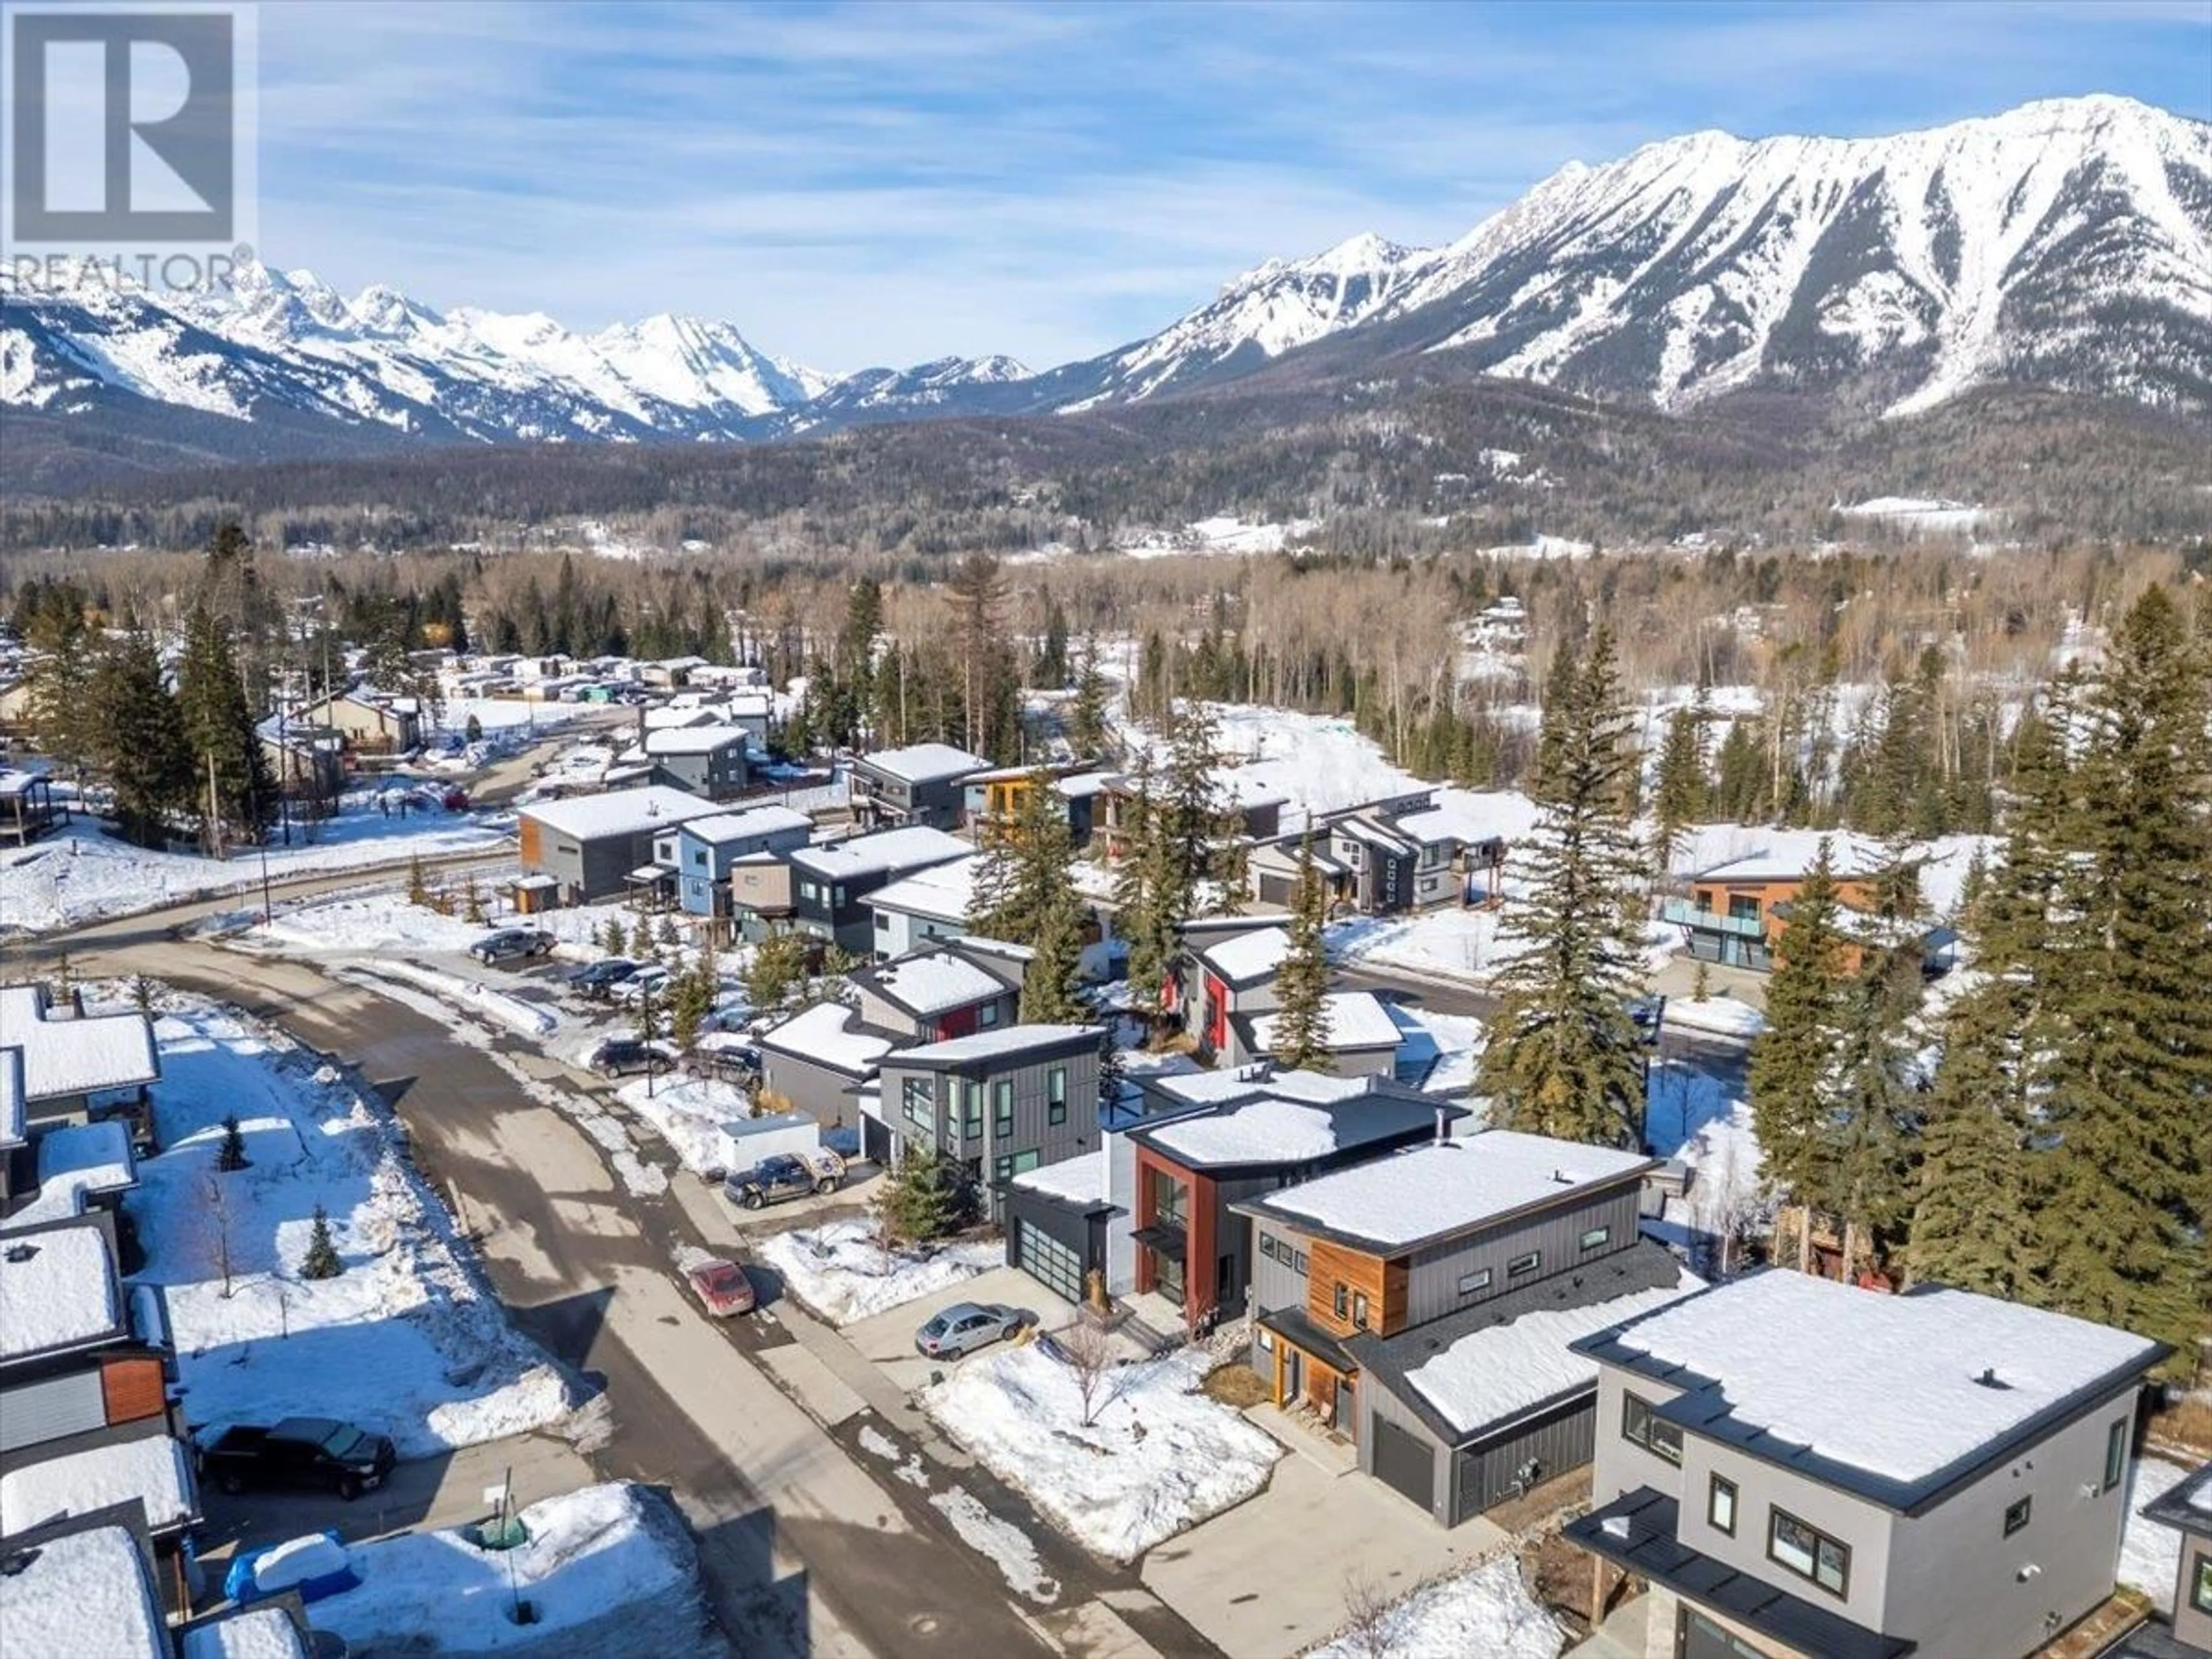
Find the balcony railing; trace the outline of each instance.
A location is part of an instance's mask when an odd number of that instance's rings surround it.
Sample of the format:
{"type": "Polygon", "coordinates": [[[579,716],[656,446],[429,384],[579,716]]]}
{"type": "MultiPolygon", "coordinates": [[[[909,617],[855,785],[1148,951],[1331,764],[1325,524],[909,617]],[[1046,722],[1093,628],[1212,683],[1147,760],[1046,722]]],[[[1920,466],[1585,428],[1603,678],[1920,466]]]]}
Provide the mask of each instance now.
{"type": "Polygon", "coordinates": [[[1765,925],[1759,917],[1731,915],[1698,908],[1691,900],[1668,899],[1662,902],[1662,921],[1705,932],[1728,934],[1750,939],[1764,938],[1765,925]]]}

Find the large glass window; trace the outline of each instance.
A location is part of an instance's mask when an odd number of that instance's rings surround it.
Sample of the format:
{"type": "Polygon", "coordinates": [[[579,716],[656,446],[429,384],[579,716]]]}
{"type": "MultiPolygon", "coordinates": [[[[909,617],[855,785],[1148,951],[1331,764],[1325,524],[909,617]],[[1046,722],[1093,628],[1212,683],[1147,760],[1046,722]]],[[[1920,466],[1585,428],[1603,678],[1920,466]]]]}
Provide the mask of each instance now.
{"type": "Polygon", "coordinates": [[[1012,1081],[1000,1080],[992,1085],[994,1128],[994,1138],[1010,1139],[1013,1133],[1013,1086],[1012,1081]]]}
{"type": "Polygon", "coordinates": [[[1722,1533],[1733,1536],[1735,1532],[1738,1492],[1735,1483],[1715,1473],[1711,1478],[1708,1506],[1708,1519],[1711,1525],[1722,1533]]]}
{"type": "Polygon", "coordinates": [[[1680,1428],[1657,1417],[1650,1402],[1630,1392],[1623,1395],[1622,1437],[1639,1445],[1670,1463],[1680,1465],[1682,1451],[1680,1428]]]}
{"type": "Polygon", "coordinates": [[[963,1132],[968,1139],[980,1139],[982,1134],[982,1090],[980,1083],[971,1080],[964,1082],[963,1117],[963,1132]]]}
{"type": "Polygon", "coordinates": [[[908,1121],[919,1127],[927,1129],[934,1127],[934,1103],[931,1079],[925,1077],[908,1077],[903,1083],[902,1091],[902,1110],[908,1121]]]}
{"type": "Polygon", "coordinates": [[[1838,1597],[1847,1596],[1850,1553],[1847,1545],[1778,1508],[1771,1510],[1768,1556],[1776,1563],[1838,1597]]]}
{"type": "Polygon", "coordinates": [[[2212,1613],[2212,1558],[2200,1554],[2193,1558],[2191,1601],[2193,1607],[2201,1612],[2212,1613]]]}
{"type": "Polygon", "coordinates": [[[1055,1066],[1048,1072],[1048,1124],[1055,1127],[1064,1124],[1066,1119],[1066,1067],[1055,1066]]]}

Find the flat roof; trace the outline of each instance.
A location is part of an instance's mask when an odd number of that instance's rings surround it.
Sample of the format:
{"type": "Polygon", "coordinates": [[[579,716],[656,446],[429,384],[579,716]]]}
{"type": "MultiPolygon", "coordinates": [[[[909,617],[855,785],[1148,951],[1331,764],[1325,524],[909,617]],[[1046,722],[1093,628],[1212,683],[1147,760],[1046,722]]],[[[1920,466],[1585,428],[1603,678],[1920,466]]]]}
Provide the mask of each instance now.
{"type": "Polygon", "coordinates": [[[0,1541],[0,1559],[15,1570],[0,1571],[0,1626],[11,1652],[43,1655],[99,1653],[102,1659],[167,1659],[170,1650],[166,1626],[155,1594],[149,1562],[132,1531],[120,1524],[95,1524],[0,1541]]]}
{"type": "Polygon", "coordinates": [[[825,1066],[855,1077],[865,1077],[896,1045],[891,1038],[859,1025],[857,1012],[836,1002],[824,1002],[805,1010],[756,1037],[757,1045],[768,1051],[825,1066]]]}
{"type": "Polygon", "coordinates": [[[164,1419],[155,1418],[131,1427],[152,1430],[22,1464],[0,1474],[0,1534],[15,1534],[69,1516],[135,1499],[143,1504],[148,1528],[157,1534],[194,1519],[198,1513],[187,1449],[167,1432],[164,1419]]]}
{"type": "Polygon", "coordinates": [[[680,827],[683,833],[717,844],[757,836],[766,836],[794,830],[811,831],[812,821],[805,813],[781,805],[767,805],[742,810],[718,811],[685,821],[680,827]]]}
{"type": "Polygon", "coordinates": [[[1339,1152],[1353,1151],[1432,1126],[1438,1110],[1463,1116],[1464,1110],[1374,1078],[1340,1079],[1307,1073],[1289,1073],[1261,1083],[1231,1076],[1222,1091],[1187,1090],[1190,1078],[1146,1079],[1144,1083],[1175,1100],[1218,1098],[1218,1109],[1144,1124],[1130,1131],[1132,1137],[1194,1169],[1310,1163],[1339,1152]]]}
{"type": "Polygon", "coordinates": [[[2148,1518],[2198,1536],[2212,1536],[2212,1463],[2205,1463],[2139,1511],[2148,1518]]]}
{"type": "Polygon", "coordinates": [[[749,736],[744,727],[729,725],[703,724],[647,730],[642,743],[645,753],[654,756],[709,754],[732,745],[742,746],[749,736]]]}
{"type": "Polygon", "coordinates": [[[123,1334],[124,1315],[113,1253],[103,1216],[50,1224],[0,1237],[0,1360],[18,1360],[97,1342],[123,1334]]]}
{"type": "Polygon", "coordinates": [[[864,899],[869,908],[965,925],[981,856],[973,854],[937,865],[887,884],[864,899]]]}
{"type": "Polygon", "coordinates": [[[50,1128],[40,1135],[36,1142],[38,1190],[36,1197],[0,1222],[0,1234],[50,1222],[64,1220],[82,1213],[87,1197],[110,1196],[137,1186],[138,1179],[128,1126],[118,1118],[50,1128]]]}
{"type": "Polygon", "coordinates": [[[858,757],[857,763],[885,776],[912,784],[963,776],[989,769],[988,759],[943,743],[927,743],[884,750],[858,757]]]}
{"type": "Polygon", "coordinates": [[[1495,1128],[1461,1139],[1419,1146],[1272,1193],[1251,1205],[1293,1225],[1302,1224],[1392,1253],[1432,1240],[1480,1230],[1508,1217],[1634,1178],[1660,1162],[1644,1155],[1495,1128]]]}
{"type": "MultiPolygon", "coordinates": [[[[136,1010],[83,1016],[50,1006],[43,988],[31,985],[0,987],[0,1046],[21,1049],[24,1097],[27,1103],[152,1083],[161,1075],[151,1023],[136,1010]]],[[[4,1130],[4,1108],[0,1106],[0,1130],[4,1130]]]]}
{"type": "Polygon", "coordinates": [[[854,972],[850,978],[856,986],[876,991],[896,1005],[920,1017],[930,1017],[1005,995],[1010,988],[1004,980],[962,957],[943,950],[929,950],[854,972]]]}
{"type": "Polygon", "coordinates": [[[1816,863],[1820,844],[1824,838],[1830,846],[1832,876],[1838,880],[1867,878],[1880,873],[1887,866],[1887,852],[1881,842],[1848,832],[1775,832],[1769,845],[1757,852],[1694,872],[1690,879],[1723,882],[1787,881],[1802,879],[1816,863]]]}
{"type": "Polygon", "coordinates": [[[1904,1509],[1928,1498],[2009,1444],[2151,1369],[2169,1352],[2161,1343],[2065,1315],[1936,1285],[1894,1297],[1785,1270],[1765,1269],[1585,1340],[1586,1352],[1686,1390],[1661,1410],[1669,1420],[1904,1509]]]}
{"type": "Polygon", "coordinates": [[[518,810],[520,816],[533,819],[558,834],[580,841],[644,833],[727,811],[720,805],[665,785],[649,785],[527,805],[518,810]]]}
{"type": "Polygon", "coordinates": [[[1262,926],[1206,946],[1200,953],[1200,960],[1215,969],[1233,984],[1245,984],[1265,977],[1277,969],[1288,953],[1289,940],[1287,926],[1262,926]]]}
{"type": "Polygon", "coordinates": [[[950,1065],[1000,1058],[1025,1052],[1075,1044],[1096,1046],[1103,1028],[1094,1025],[1071,1024],[1012,1025],[900,1050],[896,1064],[950,1065]]]}
{"type": "MultiPolygon", "coordinates": [[[[1404,1036],[1382,1000],[1370,991],[1345,991],[1327,993],[1321,1000],[1327,1027],[1327,1046],[1332,1052],[1397,1047],[1404,1036]]],[[[1259,1053],[1272,1052],[1279,1012],[1272,1012],[1251,1017],[1252,1033],[1259,1053]]]]}
{"type": "Polygon", "coordinates": [[[1012,1176],[1008,1185],[1073,1207],[1090,1211],[1110,1206],[1109,1178],[1105,1149],[1100,1147],[1058,1162],[1040,1166],[1012,1176]]]}
{"type": "Polygon", "coordinates": [[[879,831],[795,850],[787,856],[792,866],[829,881],[911,871],[974,854],[972,845],[933,826],[915,825],[879,831]]]}

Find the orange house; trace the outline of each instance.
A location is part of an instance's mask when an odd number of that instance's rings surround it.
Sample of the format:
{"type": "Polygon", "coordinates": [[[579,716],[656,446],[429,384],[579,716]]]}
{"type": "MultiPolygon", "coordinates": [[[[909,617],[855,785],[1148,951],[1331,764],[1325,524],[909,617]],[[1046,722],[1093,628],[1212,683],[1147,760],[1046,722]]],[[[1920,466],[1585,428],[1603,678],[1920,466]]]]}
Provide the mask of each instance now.
{"type": "MultiPolygon", "coordinates": [[[[1788,908],[1801,890],[1816,854],[1795,856],[1763,852],[1717,866],[1692,876],[1689,897],[1668,899],[1662,908],[1662,920],[1682,927],[1691,956],[1696,960],[1767,973],[1775,969],[1778,943],[1788,923],[1788,908]]],[[[1880,864],[1873,848],[1849,836],[1832,840],[1831,858],[1840,903],[1844,910],[1870,921],[1880,864]]],[[[1844,946],[1845,971],[1858,972],[1865,946],[1856,939],[1844,946]]]]}

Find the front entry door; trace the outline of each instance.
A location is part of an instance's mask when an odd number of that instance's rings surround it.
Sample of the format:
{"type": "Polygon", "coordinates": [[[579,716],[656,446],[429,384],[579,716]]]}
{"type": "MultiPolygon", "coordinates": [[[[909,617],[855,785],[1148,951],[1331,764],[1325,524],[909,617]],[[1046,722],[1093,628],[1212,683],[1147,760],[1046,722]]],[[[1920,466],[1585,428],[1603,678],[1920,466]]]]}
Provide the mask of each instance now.
{"type": "Polygon", "coordinates": [[[1293,1404],[1302,1396],[1304,1386],[1304,1358],[1300,1350],[1285,1345],[1284,1386],[1279,1404],[1287,1405],[1293,1404]]]}

